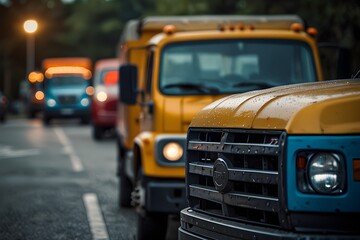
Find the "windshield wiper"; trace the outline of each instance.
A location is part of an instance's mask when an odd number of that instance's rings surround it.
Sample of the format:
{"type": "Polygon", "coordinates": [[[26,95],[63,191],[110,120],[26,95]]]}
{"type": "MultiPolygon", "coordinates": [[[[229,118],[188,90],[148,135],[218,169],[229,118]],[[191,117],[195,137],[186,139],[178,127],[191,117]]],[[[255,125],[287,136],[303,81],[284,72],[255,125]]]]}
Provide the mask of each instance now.
{"type": "Polygon", "coordinates": [[[260,89],[264,89],[273,87],[276,86],[265,82],[239,82],[241,83],[237,83],[232,86],[235,87],[245,87],[252,86],[256,87],[260,89]]]}
{"type": "Polygon", "coordinates": [[[173,84],[168,84],[162,87],[165,89],[172,88],[179,88],[189,90],[196,90],[202,93],[219,93],[219,89],[215,88],[216,87],[211,87],[199,84],[185,83],[171,83],[173,84]]]}

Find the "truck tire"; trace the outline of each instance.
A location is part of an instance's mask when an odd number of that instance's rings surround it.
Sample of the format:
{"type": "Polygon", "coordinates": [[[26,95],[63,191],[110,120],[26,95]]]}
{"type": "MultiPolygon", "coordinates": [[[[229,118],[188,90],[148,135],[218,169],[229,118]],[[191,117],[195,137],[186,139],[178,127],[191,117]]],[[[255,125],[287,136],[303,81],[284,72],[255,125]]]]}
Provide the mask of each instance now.
{"type": "Polygon", "coordinates": [[[92,134],[94,139],[96,140],[100,140],[101,139],[103,135],[103,131],[102,127],[101,127],[94,125],[93,124],[93,129],[92,133],[94,134],[92,134]]]}
{"type": "Polygon", "coordinates": [[[125,175],[125,173],[121,172],[120,176],[119,193],[119,203],[120,207],[124,207],[127,208],[131,207],[131,198],[132,186],[131,182],[125,175]]]}
{"type": "Polygon", "coordinates": [[[119,187],[119,192],[118,190],[119,196],[118,195],[119,201],[119,207],[123,207],[127,208],[131,207],[131,193],[133,189],[132,183],[130,179],[126,176],[125,169],[125,163],[124,154],[122,154],[122,148],[121,148],[119,139],[117,139],[117,160],[119,165],[119,182],[120,180],[119,187]]]}
{"type": "Polygon", "coordinates": [[[145,216],[140,215],[138,212],[137,238],[137,240],[154,239],[160,240],[165,239],[167,230],[168,220],[168,216],[165,214],[146,213],[145,216]]]}
{"type": "MultiPolygon", "coordinates": [[[[145,210],[146,203],[146,198],[144,195],[145,199],[139,201],[136,206],[137,210],[138,217],[137,230],[137,240],[154,239],[161,240],[165,239],[167,230],[168,220],[168,214],[149,212],[145,210]]],[[[139,169],[137,180],[137,186],[141,186],[145,188],[143,180],[143,176],[142,169],[139,169]]]]}
{"type": "Polygon", "coordinates": [[[90,123],[90,119],[87,117],[82,117],[80,122],[82,126],[83,125],[86,125],[90,123]]]}
{"type": "Polygon", "coordinates": [[[50,119],[51,121],[50,117],[44,116],[43,119],[43,123],[46,127],[47,126],[50,124],[50,119]]]}
{"type": "Polygon", "coordinates": [[[30,119],[34,119],[36,115],[35,111],[31,110],[29,110],[28,115],[29,120],[30,119]]]}

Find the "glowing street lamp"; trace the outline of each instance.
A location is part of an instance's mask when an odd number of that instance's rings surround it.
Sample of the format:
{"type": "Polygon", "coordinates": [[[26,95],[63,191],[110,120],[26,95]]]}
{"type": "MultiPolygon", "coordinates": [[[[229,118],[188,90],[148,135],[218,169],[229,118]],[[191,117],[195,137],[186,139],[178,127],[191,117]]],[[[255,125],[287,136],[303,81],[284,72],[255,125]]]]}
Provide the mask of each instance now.
{"type": "Polygon", "coordinates": [[[30,19],[31,20],[26,20],[23,25],[25,32],[28,33],[27,36],[27,70],[26,74],[28,74],[35,69],[35,33],[38,27],[38,24],[36,20],[30,19]]]}

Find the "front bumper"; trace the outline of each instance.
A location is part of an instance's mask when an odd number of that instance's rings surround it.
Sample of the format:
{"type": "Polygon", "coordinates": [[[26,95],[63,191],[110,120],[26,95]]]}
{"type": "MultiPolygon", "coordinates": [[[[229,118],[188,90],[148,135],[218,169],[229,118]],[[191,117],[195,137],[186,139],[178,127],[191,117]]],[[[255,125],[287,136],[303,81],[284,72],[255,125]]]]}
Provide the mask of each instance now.
{"type": "Polygon", "coordinates": [[[77,118],[79,117],[84,118],[82,117],[90,118],[90,109],[88,108],[61,108],[51,109],[47,108],[44,110],[44,114],[46,117],[57,118],[77,118]]]}
{"type": "Polygon", "coordinates": [[[333,235],[301,233],[290,232],[274,228],[264,227],[241,223],[212,216],[194,211],[189,208],[181,210],[180,217],[181,226],[178,230],[178,240],[203,239],[247,239],[251,240],[255,239],[259,240],[278,239],[296,239],[309,240],[313,239],[319,240],[324,239],[359,239],[360,235],[333,235]]]}
{"type": "Polygon", "coordinates": [[[146,186],[146,207],[147,211],[152,212],[174,214],[179,214],[180,210],[188,206],[186,198],[185,184],[184,180],[149,180],[146,186]]]}
{"type": "Polygon", "coordinates": [[[102,126],[115,127],[116,125],[116,112],[104,111],[98,111],[92,113],[92,121],[94,125],[98,126],[102,126]]]}

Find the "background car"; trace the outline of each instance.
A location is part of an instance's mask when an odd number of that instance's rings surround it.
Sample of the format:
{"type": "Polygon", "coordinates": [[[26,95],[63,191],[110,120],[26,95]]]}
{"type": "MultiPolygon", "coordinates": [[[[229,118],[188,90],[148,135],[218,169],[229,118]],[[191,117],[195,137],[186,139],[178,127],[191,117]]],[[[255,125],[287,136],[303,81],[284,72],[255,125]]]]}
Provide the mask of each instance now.
{"type": "Polygon", "coordinates": [[[119,59],[103,59],[96,62],[95,66],[94,83],[93,81],[95,92],[92,97],[92,101],[91,105],[92,109],[92,133],[94,140],[100,140],[108,130],[112,130],[115,128],[116,120],[116,109],[118,98],[118,85],[117,85],[119,78],[118,68],[119,68],[119,59]]]}

